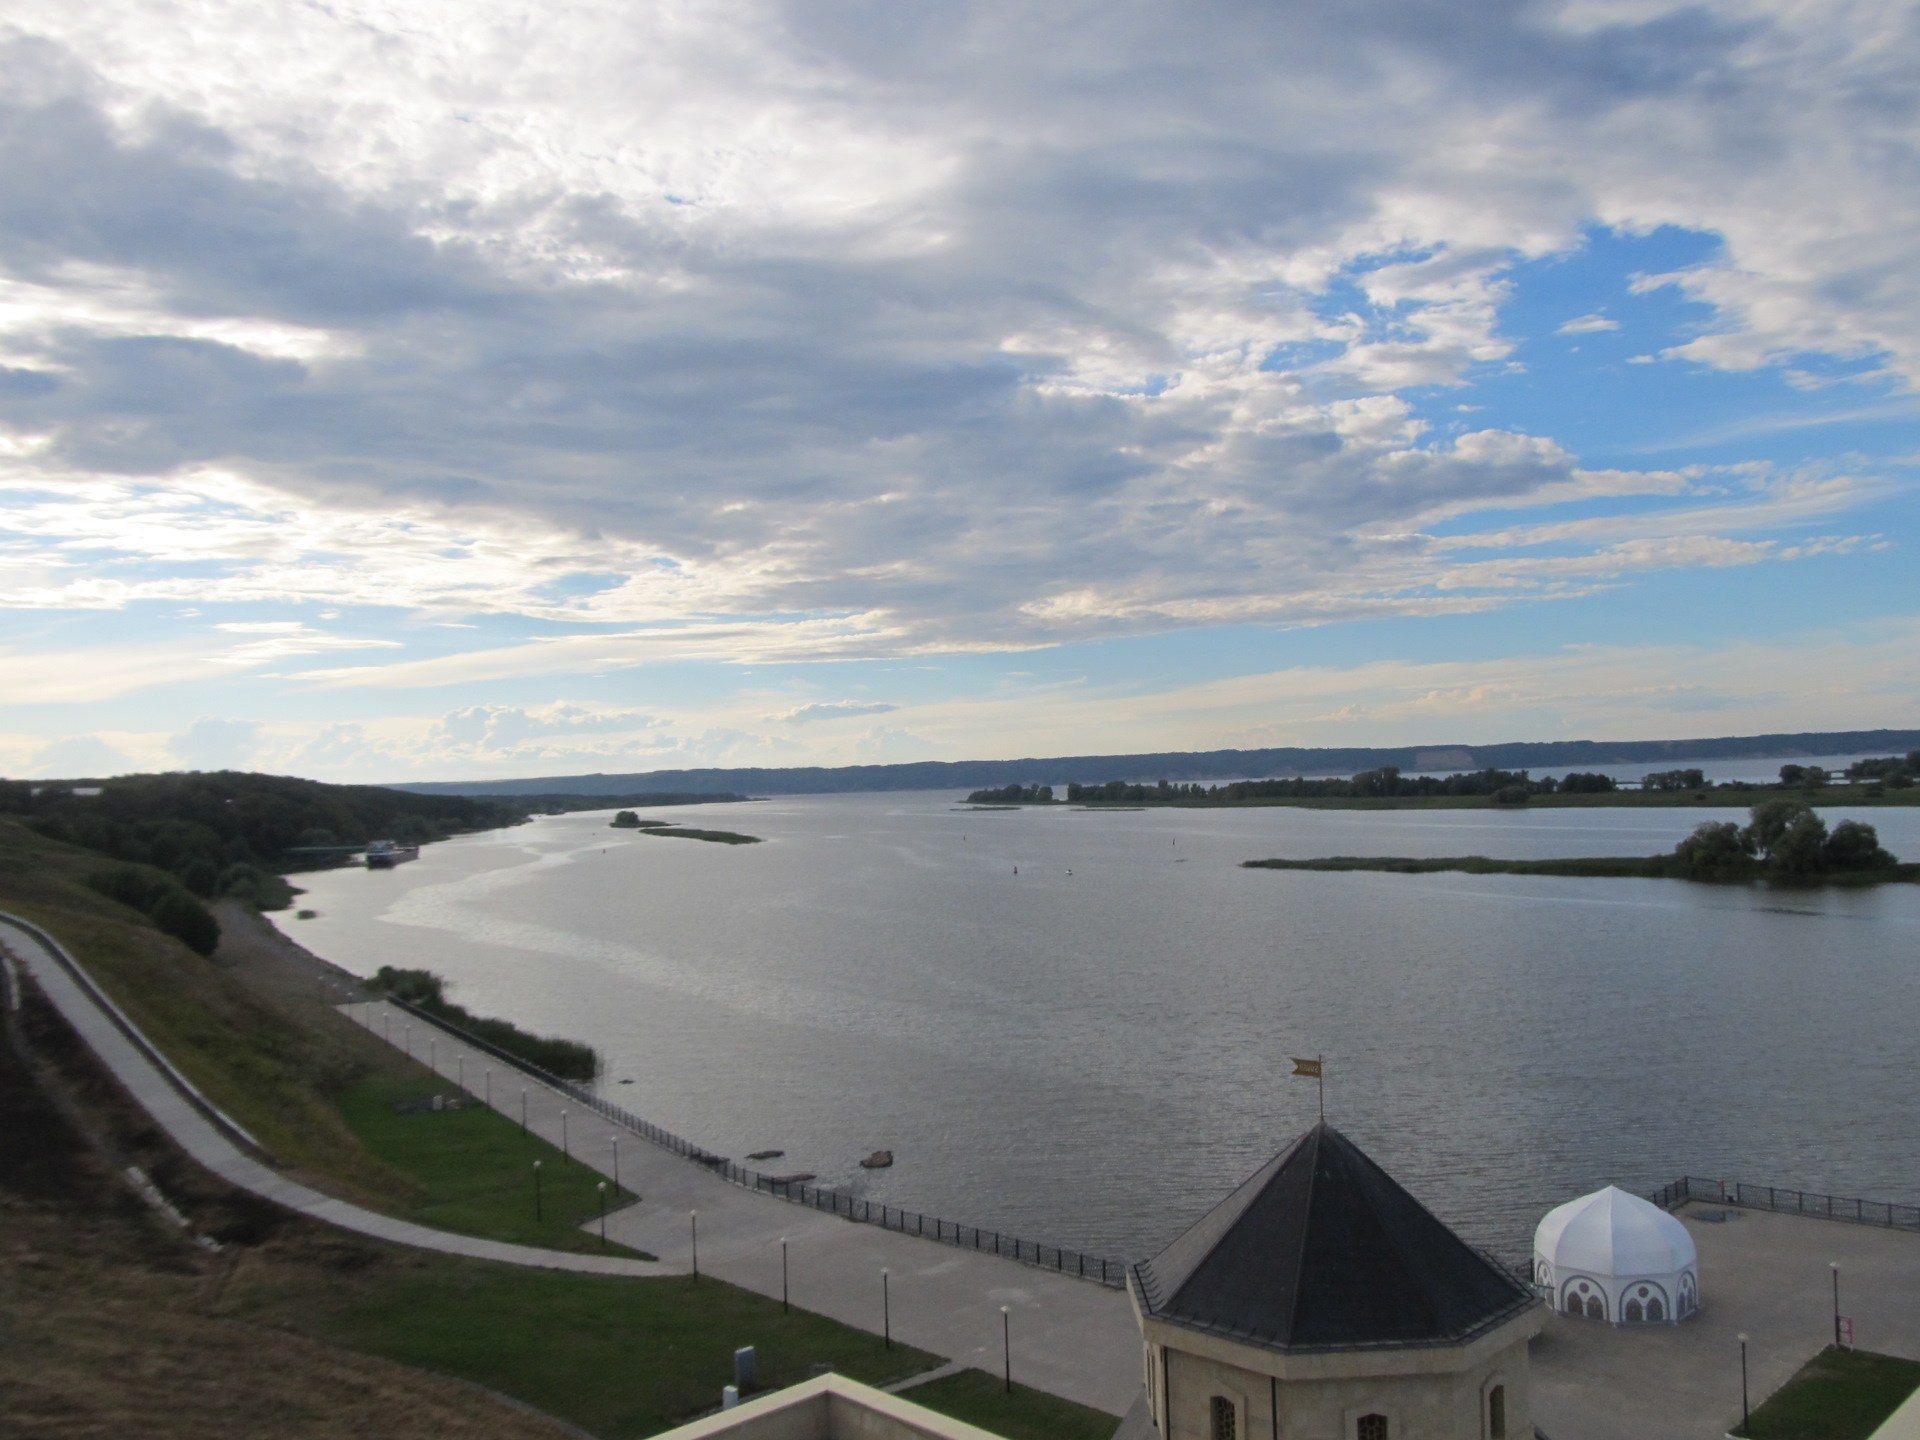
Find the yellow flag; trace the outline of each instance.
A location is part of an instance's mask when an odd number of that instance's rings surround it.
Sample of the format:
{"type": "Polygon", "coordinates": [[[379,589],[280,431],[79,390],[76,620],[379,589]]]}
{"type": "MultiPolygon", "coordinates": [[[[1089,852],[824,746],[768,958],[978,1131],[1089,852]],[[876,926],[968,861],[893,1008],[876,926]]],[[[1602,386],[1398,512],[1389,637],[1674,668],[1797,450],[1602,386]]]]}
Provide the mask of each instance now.
{"type": "Polygon", "coordinates": [[[1297,1057],[1290,1057],[1295,1065],[1294,1076],[1317,1078],[1322,1075],[1322,1061],[1318,1059],[1308,1059],[1297,1057]]]}

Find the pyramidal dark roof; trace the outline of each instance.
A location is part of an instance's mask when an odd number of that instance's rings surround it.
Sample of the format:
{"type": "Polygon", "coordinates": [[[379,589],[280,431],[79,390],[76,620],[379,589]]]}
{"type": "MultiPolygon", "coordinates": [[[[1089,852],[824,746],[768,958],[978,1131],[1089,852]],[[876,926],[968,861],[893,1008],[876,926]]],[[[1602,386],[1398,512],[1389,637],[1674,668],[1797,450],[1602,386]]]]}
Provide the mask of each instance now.
{"type": "Polygon", "coordinates": [[[1135,1285],[1148,1315],[1284,1351],[1451,1344],[1465,1341],[1536,1303],[1522,1282],[1456,1236],[1346,1137],[1322,1122],[1268,1163],[1155,1258],[1132,1267],[1135,1285]]]}

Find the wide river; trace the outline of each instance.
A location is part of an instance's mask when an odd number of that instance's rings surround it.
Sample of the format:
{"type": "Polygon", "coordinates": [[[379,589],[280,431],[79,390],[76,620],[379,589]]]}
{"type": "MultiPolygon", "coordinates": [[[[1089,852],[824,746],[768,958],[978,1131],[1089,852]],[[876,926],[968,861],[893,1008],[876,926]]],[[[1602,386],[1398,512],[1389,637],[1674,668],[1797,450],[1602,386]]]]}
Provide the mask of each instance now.
{"type": "MultiPolygon", "coordinates": [[[[796,797],[658,812],[669,819],[754,833],[767,843],[733,847],[609,830],[607,814],[575,814],[428,847],[419,861],[391,871],[343,870],[302,877],[315,920],[276,917],[289,935],[362,974],[384,964],[435,969],[469,1009],[593,1044],[605,1058],[604,1093],[719,1154],[785,1150],[763,1169],[817,1172],[822,1183],[1012,1234],[1129,1259],[1153,1252],[1316,1118],[1316,1085],[1290,1076],[1289,1056],[1325,1055],[1327,1115],[1469,1239],[1518,1259],[1547,1207],[1610,1182],[1643,1192],[1686,1173],[1910,1202],[1920,1198],[1916,1019],[1920,1017],[1920,887],[1795,891],[1651,881],[1275,872],[1239,868],[1245,858],[1347,854],[1554,856],[1656,853],[1720,811],[1623,809],[1361,813],[1296,809],[979,812],[944,793],[796,797]],[[893,1169],[866,1172],[856,1162],[877,1147],[895,1152],[893,1169]]],[[[1904,859],[1920,856],[1920,808],[1858,811],[1904,859]]]]}

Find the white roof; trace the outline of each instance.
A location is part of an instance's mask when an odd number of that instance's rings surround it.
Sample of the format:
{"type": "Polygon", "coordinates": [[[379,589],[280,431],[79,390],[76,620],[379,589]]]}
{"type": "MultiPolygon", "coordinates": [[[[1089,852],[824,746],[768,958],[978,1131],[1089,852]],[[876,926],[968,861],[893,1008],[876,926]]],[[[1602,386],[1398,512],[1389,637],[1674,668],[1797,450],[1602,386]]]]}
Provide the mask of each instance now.
{"type": "Polygon", "coordinates": [[[1598,1276],[1645,1277],[1676,1274],[1696,1265],[1696,1250],[1690,1233],[1676,1218],[1646,1200],[1612,1186],[1555,1208],[1540,1222],[1535,1234],[1534,1251],[1553,1265],[1556,1272],[1579,1271],[1598,1276]]]}

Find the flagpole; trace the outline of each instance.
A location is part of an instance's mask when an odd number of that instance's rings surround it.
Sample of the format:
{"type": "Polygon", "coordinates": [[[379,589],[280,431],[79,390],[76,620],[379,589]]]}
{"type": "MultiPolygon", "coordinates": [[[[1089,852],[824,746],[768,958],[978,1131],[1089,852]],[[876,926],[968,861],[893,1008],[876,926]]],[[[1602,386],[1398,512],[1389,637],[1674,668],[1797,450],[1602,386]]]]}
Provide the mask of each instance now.
{"type": "Polygon", "coordinates": [[[1325,1115],[1324,1104],[1324,1055],[1316,1055],[1316,1076],[1319,1088],[1319,1121],[1324,1124],[1325,1115]]]}

